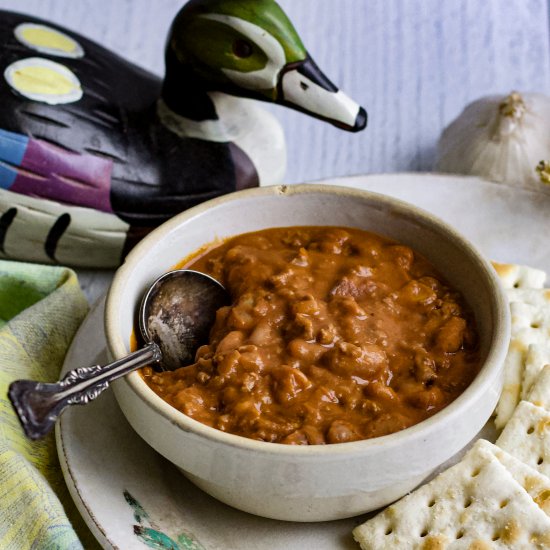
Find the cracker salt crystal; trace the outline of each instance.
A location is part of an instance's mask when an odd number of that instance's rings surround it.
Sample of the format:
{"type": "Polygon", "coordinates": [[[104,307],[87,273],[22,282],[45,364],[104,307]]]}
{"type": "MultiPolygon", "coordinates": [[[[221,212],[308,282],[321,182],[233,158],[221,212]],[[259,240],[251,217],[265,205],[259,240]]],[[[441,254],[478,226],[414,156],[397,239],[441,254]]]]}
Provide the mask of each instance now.
{"type": "Polygon", "coordinates": [[[532,467],[544,475],[550,476],[550,411],[523,400],[517,407],[513,415],[496,442],[497,445],[528,465],[532,467]]]}
{"type": "Polygon", "coordinates": [[[547,548],[550,544],[550,519],[534,501],[521,484],[517,482],[493,452],[487,449],[486,443],[477,443],[459,463],[442,473],[430,482],[391,506],[353,531],[354,536],[363,550],[428,549],[507,548],[547,548]]]}
{"type": "Polygon", "coordinates": [[[538,375],[528,395],[527,400],[537,406],[550,410],[550,364],[546,364],[538,375]]]}
{"type": "Polygon", "coordinates": [[[509,419],[518,403],[522,394],[521,388],[529,344],[536,344],[545,345],[550,339],[550,289],[535,290],[531,289],[523,290],[513,289],[508,293],[513,300],[510,304],[512,323],[512,336],[504,366],[504,385],[502,393],[496,408],[495,424],[498,429],[502,429],[509,419]]]}
{"type": "Polygon", "coordinates": [[[492,263],[505,289],[506,288],[543,288],[547,276],[544,271],[524,265],[512,264],[505,264],[494,262],[492,263]]]}

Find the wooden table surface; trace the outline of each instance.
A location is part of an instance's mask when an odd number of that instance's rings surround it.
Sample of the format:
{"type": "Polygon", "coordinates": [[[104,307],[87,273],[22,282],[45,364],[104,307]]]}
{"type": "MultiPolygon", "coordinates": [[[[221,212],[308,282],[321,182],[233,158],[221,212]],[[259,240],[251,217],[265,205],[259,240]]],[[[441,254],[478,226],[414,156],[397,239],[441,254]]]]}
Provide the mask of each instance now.
{"type": "MultiPolygon", "coordinates": [[[[351,174],[430,170],[433,164],[437,140],[443,128],[472,100],[488,94],[505,94],[513,90],[550,93],[550,25],[549,0],[280,0],[317,63],[335,83],[366,108],[369,114],[369,127],[360,134],[348,134],[299,113],[274,106],[268,106],[281,120],[286,131],[289,153],[287,182],[309,181],[351,174]]],[[[29,13],[56,22],[98,41],[138,64],[158,74],[163,73],[163,48],[169,25],[184,0],[79,0],[0,0],[0,8],[29,13]]],[[[81,278],[91,300],[103,290],[108,275],[83,273],[81,278]]]]}

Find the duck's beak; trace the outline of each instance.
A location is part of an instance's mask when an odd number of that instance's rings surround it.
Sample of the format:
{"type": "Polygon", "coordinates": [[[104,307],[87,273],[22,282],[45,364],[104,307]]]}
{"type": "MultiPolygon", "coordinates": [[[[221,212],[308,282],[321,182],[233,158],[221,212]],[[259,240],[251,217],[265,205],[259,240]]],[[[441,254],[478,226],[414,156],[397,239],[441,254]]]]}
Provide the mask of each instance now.
{"type": "Polygon", "coordinates": [[[311,115],[331,123],[340,128],[353,132],[357,132],[365,128],[367,124],[367,113],[363,108],[342,92],[326,77],[309,55],[305,60],[287,64],[280,73],[276,102],[311,115]]]}

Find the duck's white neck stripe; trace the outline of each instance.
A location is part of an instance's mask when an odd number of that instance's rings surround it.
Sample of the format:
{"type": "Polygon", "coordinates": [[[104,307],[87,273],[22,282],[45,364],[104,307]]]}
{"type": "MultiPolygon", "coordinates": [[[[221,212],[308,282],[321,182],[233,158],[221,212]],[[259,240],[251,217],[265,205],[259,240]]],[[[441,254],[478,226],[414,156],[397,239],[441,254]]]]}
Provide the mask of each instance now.
{"type": "Polygon", "coordinates": [[[286,148],[282,128],[274,116],[257,106],[257,101],[239,98],[219,92],[210,92],[209,95],[221,120],[211,120],[199,122],[185,118],[170,110],[163,100],[159,100],[157,104],[157,111],[160,119],[168,128],[182,138],[191,137],[213,142],[231,142],[238,146],[251,160],[258,174],[260,185],[267,185],[279,183],[283,180],[286,164],[286,148]]]}
{"type": "Polygon", "coordinates": [[[211,120],[197,121],[181,116],[170,109],[163,99],[157,100],[157,114],[162,124],[174,133],[181,137],[196,138],[216,142],[227,142],[232,141],[232,137],[221,120],[211,120]]]}
{"type": "Polygon", "coordinates": [[[231,27],[248,38],[255,44],[261,48],[268,58],[267,64],[261,69],[247,72],[243,72],[231,69],[222,68],[223,73],[231,79],[234,83],[247,89],[271,89],[276,87],[279,73],[286,63],[286,58],[284,50],[278,40],[261,27],[240,18],[232,16],[220,14],[206,14],[201,17],[220,22],[231,27]]]}

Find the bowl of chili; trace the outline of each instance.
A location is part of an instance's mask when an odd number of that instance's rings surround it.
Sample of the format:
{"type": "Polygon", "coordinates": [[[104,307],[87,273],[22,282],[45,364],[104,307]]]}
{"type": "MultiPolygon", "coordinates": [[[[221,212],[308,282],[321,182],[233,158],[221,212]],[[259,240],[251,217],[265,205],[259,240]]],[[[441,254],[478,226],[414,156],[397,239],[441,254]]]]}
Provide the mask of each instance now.
{"type": "Polygon", "coordinates": [[[105,327],[110,355],[116,359],[130,351],[136,310],[143,290],[161,273],[180,266],[202,270],[221,280],[231,293],[233,303],[219,312],[208,343],[199,348],[194,364],[173,373],[157,373],[152,367],[131,374],[114,384],[114,392],[125,416],[140,436],[178,467],[194,483],[223,502],[253,514],[289,521],[320,521],[349,517],[384,506],[412,489],[473,439],[492,413],[502,386],[502,367],[509,339],[508,305],[490,263],[466,239],[432,215],[390,197],[354,189],[308,184],[245,190],[216,199],[186,211],[151,233],[131,252],[115,277],[106,302],[105,327]]]}

